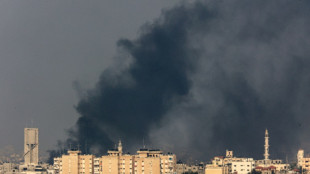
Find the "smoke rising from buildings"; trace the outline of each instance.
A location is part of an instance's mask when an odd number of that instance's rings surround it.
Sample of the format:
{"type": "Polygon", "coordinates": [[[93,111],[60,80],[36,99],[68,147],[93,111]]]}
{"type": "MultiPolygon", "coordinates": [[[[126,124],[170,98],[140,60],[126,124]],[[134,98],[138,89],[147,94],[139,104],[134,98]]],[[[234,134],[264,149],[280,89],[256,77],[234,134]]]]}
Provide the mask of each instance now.
{"type": "Polygon", "coordinates": [[[121,137],[130,150],[142,145],[142,139],[146,140],[148,146],[157,147],[174,152],[181,158],[207,160],[214,155],[223,155],[225,149],[234,150],[236,155],[263,158],[264,129],[269,128],[271,158],[282,158],[296,153],[298,148],[309,145],[308,127],[310,102],[310,43],[309,4],[304,1],[274,1],[262,0],[258,1],[235,0],[231,1],[216,1],[184,3],[164,12],[157,20],[142,27],[140,36],[134,40],[121,39],[118,43],[120,50],[116,65],[103,72],[95,88],[87,92],[76,107],[80,116],[75,128],[70,132],[71,140],[82,144],[82,150],[104,152],[121,137]]]}

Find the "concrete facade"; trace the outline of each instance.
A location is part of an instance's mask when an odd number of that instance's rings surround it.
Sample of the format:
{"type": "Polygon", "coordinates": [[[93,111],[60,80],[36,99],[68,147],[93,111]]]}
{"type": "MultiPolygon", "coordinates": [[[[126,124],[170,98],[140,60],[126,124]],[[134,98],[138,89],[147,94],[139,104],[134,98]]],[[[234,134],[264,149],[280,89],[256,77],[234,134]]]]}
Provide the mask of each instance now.
{"type": "Polygon", "coordinates": [[[87,174],[93,174],[94,172],[94,158],[96,158],[92,155],[80,155],[81,152],[79,151],[68,151],[68,155],[62,155],[62,157],[54,158],[54,168],[56,172],[56,173],[63,174],[76,174],[80,173],[87,174]]]}
{"type": "Polygon", "coordinates": [[[39,161],[38,154],[39,156],[39,133],[38,128],[25,128],[24,131],[24,164],[27,165],[37,165],[39,161]]]}
{"type": "Polygon", "coordinates": [[[145,174],[149,173],[156,174],[171,174],[176,172],[176,155],[168,153],[169,154],[163,154],[161,150],[156,150],[140,149],[136,155],[123,154],[122,149],[122,145],[120,141],[118,147],[119,148],[108,150],[108,154],[98,158],[96,158],[92,155],[80,155],[80,151],[68,151],[68,155],[63,155],[60,157],[54,158],[54,164],[53,166],[56,172],[60,174],[72,174],[76,173],[89,174],[145,174]]]}
{"type": "Polygon", "coordinates": [[[232,162],[231,165],[231,173],[244,174],[246,174],[250,173],[254,168],[255,170],[255,163],[253,159],[251,158],[249,158],[242,161],[238,162],[232,162]]]}
{"type": "Polygon", "coordinates": [[[304,150],[302,149],[300,149],[297,154],[297,166],[302,168],[304,170],[310,171],[310,157],[308,154],[307,157],[305,157],[304,152],[304,150]]]}

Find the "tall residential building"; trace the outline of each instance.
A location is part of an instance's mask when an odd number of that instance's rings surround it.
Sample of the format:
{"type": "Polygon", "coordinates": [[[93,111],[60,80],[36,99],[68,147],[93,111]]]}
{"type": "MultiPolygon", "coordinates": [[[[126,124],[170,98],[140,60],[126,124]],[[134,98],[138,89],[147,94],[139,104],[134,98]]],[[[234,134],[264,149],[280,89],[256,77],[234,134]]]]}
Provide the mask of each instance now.
{"type": "Polygon", "coordinates": [[[102,156],[102,174],[144,174],[148,173],[157,174],[163,174],[174,173],[176,170],[176,156],[173,154],[167,153],[169,154],[163,154],[163,152],[159,150],[140,149],[136,155],[122,154],[122,145],[120,141],[117,149],[110,149],[107,156],[102,156]]]}
{"type": "Polygon", "coordinates": [[[163,154],[161,150],[156,150],[140,149],[136,155],[124,154],[121,141],[118,142],[118,148],[108,150],[108,155],[105,155],[99,158],[94,157],[93,155],[80,155],[80,151],[68,151],[68,155],[63,155],[60,157],[54,158],[54,164],[53,166],[57,173],[62,174],[80,174],[78,173],[87,174],[150,174],[171,174],[176,172],[176,155],[171,153],[163,154]]]}
{"type": "Polygon", "coordinates": [[[122,145],[121,141],[119,141],[117,149],[112,149],[108,150],[108,155],[102,156],[101,159],[102,165],[101,170],[103,174],[114,174],[122,173],[120,174],[126,173],[130,174],[133,173],[133,162],[134,156],[126,154],[123,155],[122,146],[122,145]]]}
{"type": "Polygon", "coordinates": [[[24,159],[25,165],[37,165],[39,161],[38,155],[39,153],[39,135],[38,128],[25,128],[24,131],[24,159]]]}
{"type": "Polygon", "coordinates": [[[81,152],[79,151],[68,151],[68,155],[62,155],[62,157],[54,158],[54,169],[60,174],[77,174],[81,173],[86,174],[93,174],[94,172],[94,161],[95,157],[92,155],[80,155],[81,152]]]}

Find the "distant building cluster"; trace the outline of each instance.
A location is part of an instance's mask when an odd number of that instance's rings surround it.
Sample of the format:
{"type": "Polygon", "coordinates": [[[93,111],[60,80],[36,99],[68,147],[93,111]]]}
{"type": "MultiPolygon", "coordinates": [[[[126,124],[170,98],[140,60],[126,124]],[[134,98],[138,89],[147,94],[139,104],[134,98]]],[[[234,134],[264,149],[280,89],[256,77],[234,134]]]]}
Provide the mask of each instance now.
{"type": "Polygon", "coordinates": [[[260,160],[255,160],[252,158],[242,158],[234,157],[233,155],[233,151],[226,151],[226,156],[220,156],[214,157],[211,164],[207,164],[205,167],[205,174],[238,174],[259,173],[263,174],[290,173],[298,173],[298,170],[290,168],[290,164],[283,163],[282,160],[275,160],[269,159],[269,137],[268,130],[265,131],[264,159],[260,160]]]}
{"type": "Polygon", "coordinates": [[[141,149],[134,155],[127,154],[123,154],[122,149],[122,145],[121,141],[120,141],[117,149],[113,149],[109,150],[107,155],[100,157],[96,157],[93,155],[81,155],[79,151],[68,151],[68,154],[54,159],[54,167],[55,173],[60,174],[81,173],[86,174],[131,174],[138,173],[145,174],[149,173],[156,174],[156,173],[167,174],[175,173],[176,169],[176,155],[168,153],[169,154],[163,154],[163,152],[157,149],[153,150],[145,149],[141,149]]]}
{"type": "Polygon", "coordinates": [[[38,128],[25,128],[24,131],[24,152],[23,157],[24,161],[22,163],[12,162],[13,161],[7,162],[3,162],[0,166],[0,174],[54,174],[54,172],[53,167],[48,165],[49,164],[40,164],[39,161],[39,133],[38,128]]]}
{"type": "Polygon", "coordinates": [[[310,174],[310,156],[305,157],[304,150],[300,149],[297,153],[297,164],[293,164],[283,163],[280,159],[273,160],[269,158],[269,137],[268,130],[265,131],[264,159],[260,160],[255,160],[252,158],[245,158],[235,157],[232,150],[226,150],[226,156],[215,156],[209,163],[188,164],[178,161],[176,155],[171,153],[164,154],[160,149],[147,149],[145,148],[138,150],[136,154],[123,153],[123,147],[120,140],[117,148],[108,150],[107,154],[100,157],[90,154],[83,154],[78,150],[68,150],[67,153],[55,158],[53,165],[39,162],[39,133],[38,128],[25,128],[24,133],[24,147],[23,162],[12,161],[8,162],[0,161],[0,174],[300,174],[310,174]]]}

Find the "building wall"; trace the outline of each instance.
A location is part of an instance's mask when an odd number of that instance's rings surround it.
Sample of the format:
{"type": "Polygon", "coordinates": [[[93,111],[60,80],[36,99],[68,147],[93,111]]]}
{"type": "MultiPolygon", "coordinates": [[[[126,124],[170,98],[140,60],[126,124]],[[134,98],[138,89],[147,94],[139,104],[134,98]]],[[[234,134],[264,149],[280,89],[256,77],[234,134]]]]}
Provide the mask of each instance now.
{"type": "Polygon", "coordinates": [[[63,174],[76,174],[80,173],[87,174],[93,174],[94,172],[94,156],[92,155],[79,155],[80,151],[68,151],[68,155],[62,155],[62,157],[54,158],[54,164],[53,166],[56,172],[56,173],[63,174]]]}
{"type": "Polygon", "coordinates": [[[94,158],[94,174],[102,174],[102,158],[94,158]]]}
{"type": "Polygon", "coordinates": [[[183,163],[180,163],[176,164],[176,172],[177,174],[181,174],[185,172],[186,171],[186,167],[187,165],[183,163]]]}
{"type": "Polygon", "coordinates": [[[56,157],[58,158],[54,158],[54,162],[53,167],[56,173],[60,173],[61,170],[62,172],[62,157],[56,157]]]}
{"type": "Polygon", "coordinates": [[[223,169],[223,167],[209,166],[210,167],[206,167],[205,170],[205,174],[224,174],[223,169]]]}
{"type": "Polygon", "coordinates": [[[102,173],[105,174],[118,174],[119,170],[117,169],[119,169],[118,165],[119,161],[119,156],[103,156],[102,159],[102,173]]]}
{"type": "Polygon", "coordinates": [[[162,155],[158,156],[160,157],[160,163],[161,173],[166,174],[176,172],[176,155],[172,154],[167,154],[169,155],[162,155]]]}
{"type": "Polygon", "coordinates": [[[253,160],[248,160],[250,161],[236,162],[232,162],[231,165],[231,172],[234,173],[243,174],[247,174],[252,171],[255,167],[255,164],[253,160]]]}
{"type": "Polygon", "coordinates": [[[176,172],[176,155],[172,154],[163,154],[162,151],[156,150],[149,150],[145,149],[138,151],[137,155],[122,154],[122,148],[117,149],[113,149],[108,151],[108,155],[103,156],[99,158],[96,158],[92,155],[79,155],[80,151],[68,151],[68,155],[63,155],[59,158],[54,158],[54,166],[55,171],[61,174],[126,174],[170,174],[176,172]]]}
{"type": "Polygon", "coordinates": [[[79,169],[78,171],[79,173],[88,174],[93,174],[94,170],[94,156],[92,155],[80,155],[78,156],[79,160],[78,162],[79,166],[78,164],[79,169]]]}
{"type": "Polygon", "coordinates": [[[297,155],[297,165],[298,167],[302,167],[303,160],[304,156],[304,150],[300,149],[299,148],[297,155]]]}
{"type": "Polygon", "coordinates": [[[137,174],[147,174],[151,173],[154,174],[160,174],[160,158],[156,157],[150,157],[136,156],[135,158],[134,169],[134,173],[137,174]]]}
{"type": "Polygon", "coordinates": [[[119,173],[122,174],[130,174],[134,173],[134,159],[135,159],[133,155],[122,155],[121,157],[120,155],[119,162],[119,173]]]}
{"type": "Polygon", "coordinates": [[[298,167],[302,167],[302,169],[304,169],[308,171],[310,171],[310,157],[304,157],[304,150],[300,149],[299,150],[297,154],[297,165],[298,167]]]}
{"type": "MultiPolygon", "coordinates": [[[[213,158],[212,163],[213,166],[223,166],[224,164],[224,158],[221,156],[217,156],[213,158]]],[[[231,159],[230,157],[229,159],[231,159]]]]}
{"type": "Polygon", "coordinates": [[[305,169],[309,171],[310,169],[310,158],[302,158],[301,163],[302,170],[303,169],[305,169]]]}
{"type": "Polygon", "coordinates": [[[78,174],[79,167],[78,166],[78,152],[69,151],[69,155],[63,155],[62,158],[62,171],[60,171],[60,174],[78,174]]]}

